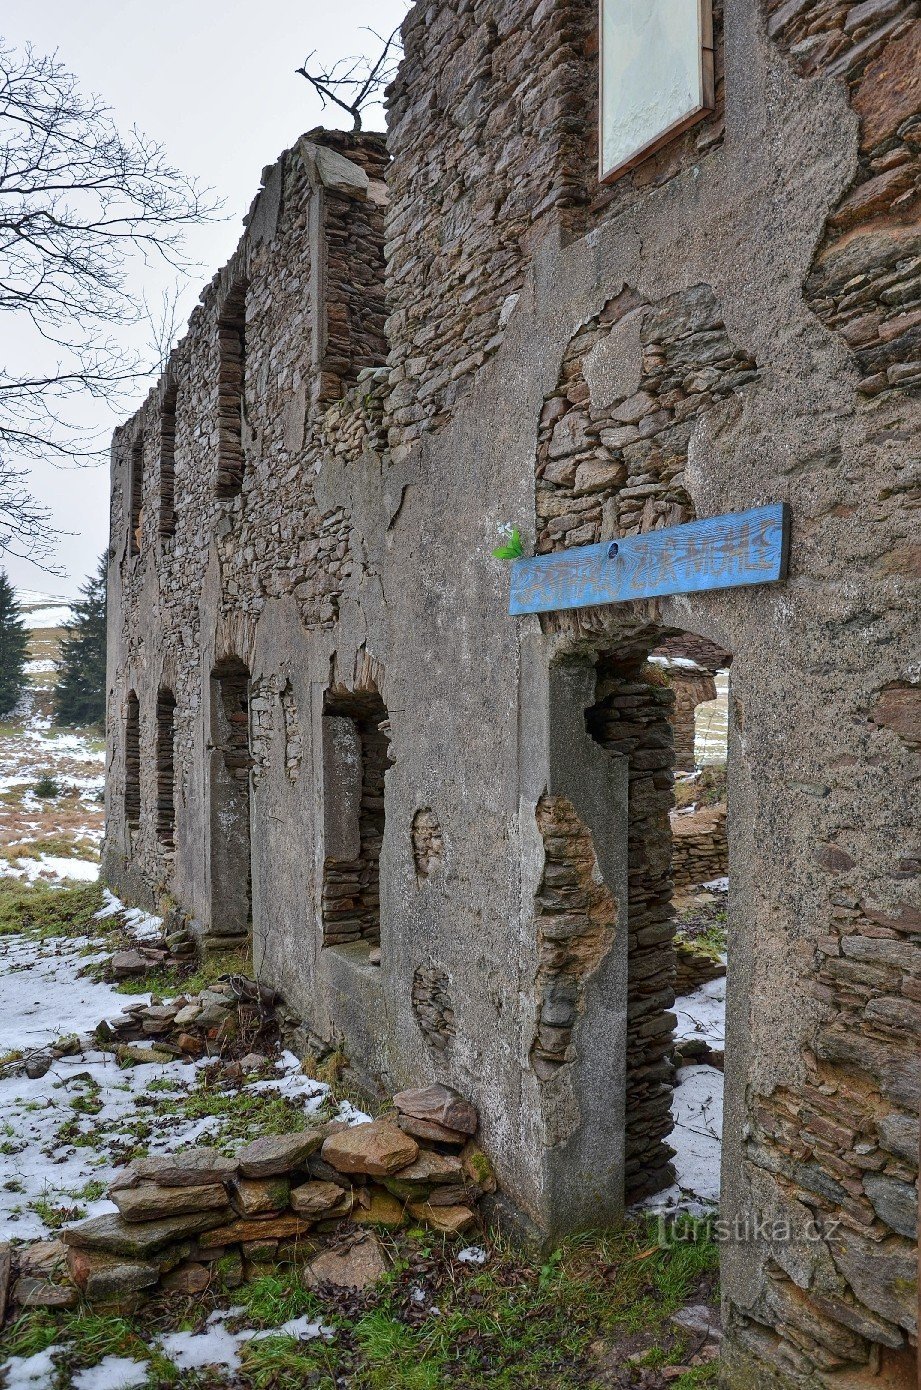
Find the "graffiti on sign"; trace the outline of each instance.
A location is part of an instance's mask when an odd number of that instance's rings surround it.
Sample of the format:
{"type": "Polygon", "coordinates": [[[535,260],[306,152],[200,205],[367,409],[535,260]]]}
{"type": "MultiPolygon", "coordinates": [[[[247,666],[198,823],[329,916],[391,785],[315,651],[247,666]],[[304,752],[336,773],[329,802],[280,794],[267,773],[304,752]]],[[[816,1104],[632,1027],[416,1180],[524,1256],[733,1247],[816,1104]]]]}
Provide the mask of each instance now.
{"type": "Polygon", "coordinates": [[[669,595],[776,582],[786,576],[789,523],[787,504],[778,503],[737,514],[730,514],[590,546],[573,548],[556,554],[516,560],[511,571],[510,614],[553,611],[669,595]]]}

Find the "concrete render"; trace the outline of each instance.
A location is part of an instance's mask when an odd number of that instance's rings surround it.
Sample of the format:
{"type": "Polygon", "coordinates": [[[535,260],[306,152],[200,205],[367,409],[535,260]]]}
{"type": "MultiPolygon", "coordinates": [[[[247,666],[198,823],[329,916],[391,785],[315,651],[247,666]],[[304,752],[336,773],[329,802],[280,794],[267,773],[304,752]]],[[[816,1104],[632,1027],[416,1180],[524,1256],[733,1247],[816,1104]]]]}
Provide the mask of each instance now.
{"type": "MultiPolygon", "coordinates": [[[[839,83],[800,80],[764,36],[756,7],[735,5],[726,45],[727,136],[723,148],[578,237],[551,226],[536,238],[520,295],[509,308],[502,339],[446,425],[390,458],[370,449],[354,460],[319,452],[312,492],[318,512],[345,511],[353,569],[343,585],[334,626],[307,628],[292,595],[267,596],[257,615],[227,603],[217,537],[234,522],[213,506],[195,603],[200,625],[173,857],[167,868],[136,852],[118,809],[125,757],[119,719],[111,721],[105,878],[124,896],[153,905],[166,892],[204,935],[218,931],[227,906],[214,886],[211,847],[222,829],[209,792],[216,745],[209,672],[228,654],[242,658],[254,682],[282,675],[290,684],[304,739],[300,777],[287,776],[279,727],[251,795],[252,948],[258,976],[282,990],[310,1037],[343,1047],[355,1075],[377,1094],[441,1078],[458,1087],[479,1108],[484,1142],[520,1224],[555,1236],[620,1218],[627,968],[625,931],[588,981],[573,1062],[544,1084],[529,1065],[538,964],[533,909],[545,858],[534,814],[542,795],[567,796],[591,831],[603,880],[621,905],[626,902],[626,769],[585,734],[583,710],[593,702],[594,658],[643,633],[694,632],[732,652],[729,775],[731,891],[722,1212],[729,1218],[774,1215],[794,1221],[792,1240],[764,1247],[741,1243],[723,1249],[723,1281],[737,1310],[761,1309],[768,1264],[801,1289],[835,1290],[841,1282],[828,1245],[806,1240],[810,1208],[789,1200],[769,1169],[746,1161],[753,1098],[807,1084],[805,1058],[824,1012],[808,981],[815,942],[826,930],[827,895],[816,847],[838,846],[874,893],[887,878],[893,843],[911,837],[911,754],[891,733],[879,733],[871,762],[866,751],[867,714],[885,686],[917,680],[917,603],[903,577],[879,563],[902,539],[886,517],[867,518],[870,479],[895,479],[909,458],[915,409],[896,397],[858,408],[846,346],[816,320],[801,290],[825,223],[855,174],[857,122],[839,83]],[[781,586],[693,595],[540,621],[507,615],[507,569],[492,557],[498,525],[511,521],[533,543],[537,421],[572,335],[626,286],[650,304],[702,284],[711,288],[730,339],[756,358],[759,378],[698,417],[687,461],[687,488],[699,517],[785,500],[793,512],[789,577],[781,586]],[[381,966],[361,947],[323,947],[317,912],[324,861],[323,708],[330,685],[359,689],[374,677],[392,728],[380,873],[381,966]],[[435,962],[449,977],[457,1036],[442,1054],[427,1049],[411,1004],[414,971],[435,962]],[[419,879],[409,830],[420,807],[435,811],[445,843],[438,867],[419,879]]],[[[122,536],[112,536],[109,677],[115,709],[131,687],[150,708],[151,692],[183,684],[161,626],[163,571],[153,546],[140,556],[128,602],[122,536]]],[[[631,373],[640,344],[626,340],[595,367],[599,393],[631,373]]],[[[727,1384],[766,1385],[766,1372],[740,1341],[727,1358],[727,1384]]],[[[888,1099],[917,1111],[918,1075],[897,1067],[888,1099]]],[[[114,452],[113,490],[124,488],[124,456],[114,452]]],[[[819,1385],[774,1369],[777,1385],[819,1385]]]]}

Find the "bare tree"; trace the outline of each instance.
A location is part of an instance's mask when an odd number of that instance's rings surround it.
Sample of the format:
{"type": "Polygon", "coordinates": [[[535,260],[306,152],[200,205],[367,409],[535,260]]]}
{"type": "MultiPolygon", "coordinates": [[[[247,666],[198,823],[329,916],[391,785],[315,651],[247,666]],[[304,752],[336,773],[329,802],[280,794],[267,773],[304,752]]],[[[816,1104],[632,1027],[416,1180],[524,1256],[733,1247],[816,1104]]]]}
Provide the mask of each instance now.
{"type": "Polygon", "coordinates": [[[365,55],[355,55],[339,59],[329,67],[317,64],[312,72],[307,68],[316,55],[314,50],[306,57],[302,66],[294,71],[308,81],[320,97],[323,108],[331,102],[347,112],[353,119],[352,131],[359,132],[362,128],[362,111],[378,100],[379,96],[396,74],[400,51],[398,26],[386,37],[366,26],[364,31],[372,36],[382,47],[374,60],[365,55]]]}
{"type": "Polygon", "coordinates": [[[31,504],[18,459],[96,462],[104,443],[79,414],[86,397],[112,402],[151,371],[143,353],[124,348],[119,331],[150,316],[147,306],[129,293],[129,272],[138,255],[147,263],[157,258],[180,271],[186,266],[182,248],[186,228],[214,215],[217,205],[211,195],[169,163],[162,148],[134,128],[125,136],[118,131],[107,108],[96,95],[86,96],[56,56],[43,56],[29,47],[20,52],[0,41],[0,309],[17,335],[17,356],[0,362],[0,517],[20,511],[26,529],[6,531],[0,519],[0,551],[11,535],[34,552],[41,509],[31,504]],[[38,364],[36,371],[22,370],[23,357],[38,364]]]}

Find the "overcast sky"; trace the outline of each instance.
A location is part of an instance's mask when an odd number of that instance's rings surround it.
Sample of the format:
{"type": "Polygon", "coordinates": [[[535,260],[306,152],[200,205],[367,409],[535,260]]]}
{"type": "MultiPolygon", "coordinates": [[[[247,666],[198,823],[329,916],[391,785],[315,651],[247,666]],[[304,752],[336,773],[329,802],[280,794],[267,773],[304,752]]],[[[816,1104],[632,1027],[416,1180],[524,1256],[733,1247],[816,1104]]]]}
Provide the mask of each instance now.
{"type": "MultiPolygon", "coordinates": [[[[194,306],[199,288],[230,255],[241,233],[241,220],[258,188],[261,169],[312,125],[349,125],[330,108],[324,113],[310,87],[293,72],[312,48],[324,62],[375,46],[362,25],[387,34],[407,10],[402,0],[188,0],[52,0],[4,0],[2,35],[16,47],[30,41],[37,50],[54,51],[86,90],[96,92],[109,104],[120,127],[138,126],[165,146],[170,161],[188,174],[198,176],[224,199],[228,220],[198,230],[189,246],[204,268],[189,293],[187,312],[194,306]]],[[[35,493],[54,508],[58,525],[74,533],[61,538],[58,559],[68,572],[65,579],[50,577],[26,562],[8,556],[4,562],[16,585],[73,595],[107,541],[108,465],[87,472],[37,466],[32,480],[35,493]]],[[[378,111],[365,125],[382,129],[383,117],[378,111]]],[[[11,351],[9,324],[3,326],[4,352],[11,351]]]]}

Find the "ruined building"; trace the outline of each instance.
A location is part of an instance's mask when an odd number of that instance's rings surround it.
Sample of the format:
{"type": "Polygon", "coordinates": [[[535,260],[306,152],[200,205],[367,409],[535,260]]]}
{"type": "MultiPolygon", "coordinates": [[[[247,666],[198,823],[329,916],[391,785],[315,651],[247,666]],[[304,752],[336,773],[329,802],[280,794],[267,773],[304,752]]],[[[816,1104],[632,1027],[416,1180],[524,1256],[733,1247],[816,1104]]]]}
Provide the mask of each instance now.
{"type": "Polygon", "coordinates": [[[107,881],[130,901],[172,907],[214,951],[251,937],[256,971],[285,994],[314,1044],[339,1045],[369,1091],[446,1079],[476,1102],[510,1221],[553,1234],[617,1222],[627,1201],[668,1181],[673,980],[670,843],[674,691],[647,656],[697,639],[731,657],[729,781],[730,943],[722,1213],[735,1232],[723,1248],[726,1384],[749,1387],[903,1386],[913,1382],[921,1008],[918,806],[919,708],[917,462],[921,270],[921,38],[914,0],[714,0],[709,109],[615,179],[599,180],[597,0],[420,0],[404,22],[405,60],[389,94],[388,137],[311,131],[266,170],[237,252],[205,291],[159,385],[113,439],[109,596],[107,881]],[[783,583],[511,618],[508,567],[492,556],[502,522],[519,526],[527,551],[545,554],[770,503],[790,506],[790,569],[783,583]]]}

